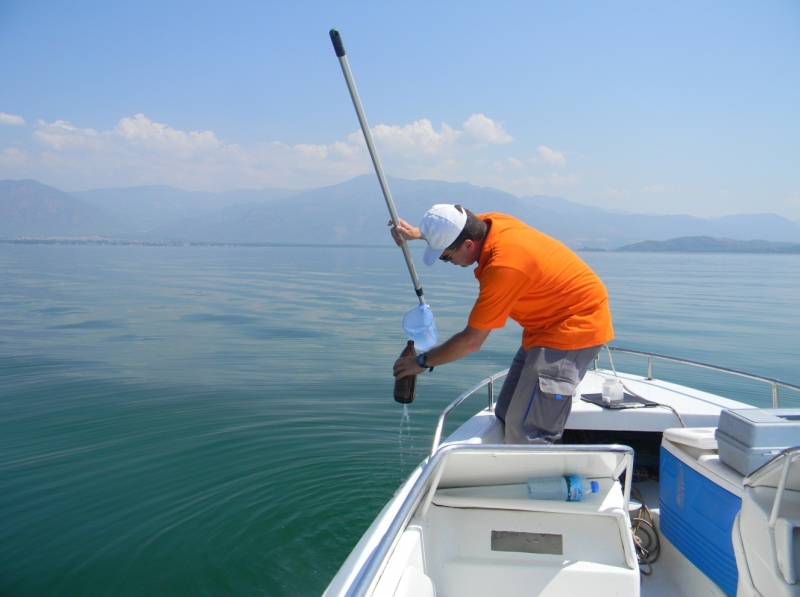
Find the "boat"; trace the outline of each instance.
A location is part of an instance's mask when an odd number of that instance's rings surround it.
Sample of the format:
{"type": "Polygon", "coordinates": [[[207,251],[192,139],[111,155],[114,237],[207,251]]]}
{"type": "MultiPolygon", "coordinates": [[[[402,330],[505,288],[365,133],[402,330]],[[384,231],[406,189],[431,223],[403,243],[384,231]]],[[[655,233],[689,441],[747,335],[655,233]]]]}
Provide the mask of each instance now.
{"type": "Polygon", "coordinates": [[[483,380],[456,398],[440,415],[429,456],[413,471],[363,535],[325,591],[324,597],[507,597],[660,596],[767,597],[800,595],[800,409],[780,409],[781,390],[800,392],[800,386],[739,371],[683,359],[607,346],[609,368],[599,368],[597,360],[576,390],[562,443],[551,445],[504,445],[502,426],[494,414],[494,389],[508,369],[483,380]],[[772,409],[766,409],[653,377],[653,365],[660,360],[767,383],[772,391],[772,409]],[[529,499],[526,482],[531,478],[577,475],[596,482],[597,493],[587,493],[580,501],[529,499]],[[446,418],[468,398],[486,389],[488,404],[441,442],[446,418]],[[646,375],[618,371],[611,353],[647,359],[646,375]],[[623,400],[613,404],[601,401],[604,381],[618,379],[624,387],[623,400]]]}

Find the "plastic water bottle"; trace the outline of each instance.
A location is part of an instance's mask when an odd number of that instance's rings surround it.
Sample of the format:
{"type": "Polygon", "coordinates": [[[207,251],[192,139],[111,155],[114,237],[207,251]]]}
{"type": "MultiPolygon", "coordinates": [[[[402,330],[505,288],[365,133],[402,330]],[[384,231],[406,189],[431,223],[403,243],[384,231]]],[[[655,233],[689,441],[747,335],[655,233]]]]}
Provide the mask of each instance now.
{"type": "Polygon", "coordinates": [[[528,494],[530,499],[564,501],[580,501],[585,494],[584,487],[589,491],[585,493],[599,493],[599,483],[593,480],[589,481],[576,475],[563,476],[543,477],[529,479],[527,483],[528,494]]]}
{"type": "MultiPolygon", "coordinates": [[[[394,389],[394,400],[402,404],[408,404],[412,403],[414,399],[417,375],[408,376],[395,380],[394,389]]],[[[415,356],[416,352],[413,340],[409,340],[400,357],[415,356]]]]}

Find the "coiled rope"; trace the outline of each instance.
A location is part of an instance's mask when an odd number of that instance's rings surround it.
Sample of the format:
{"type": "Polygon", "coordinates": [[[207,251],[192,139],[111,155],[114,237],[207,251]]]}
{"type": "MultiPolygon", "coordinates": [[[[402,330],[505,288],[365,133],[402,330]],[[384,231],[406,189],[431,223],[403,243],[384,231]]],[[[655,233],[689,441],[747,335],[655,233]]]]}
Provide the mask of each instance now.
{"type": "Polygon", "coordinates": [[[641,494],[637,489],[632,487],[631,496],[642,505],[631,517],[632,521],[632,532],[641,574],[648,576],[652,574],[652,565],[657,561],[660,554],[660,541],[658,532],[656,528],[652,514],[646,505],[641,494]]]}

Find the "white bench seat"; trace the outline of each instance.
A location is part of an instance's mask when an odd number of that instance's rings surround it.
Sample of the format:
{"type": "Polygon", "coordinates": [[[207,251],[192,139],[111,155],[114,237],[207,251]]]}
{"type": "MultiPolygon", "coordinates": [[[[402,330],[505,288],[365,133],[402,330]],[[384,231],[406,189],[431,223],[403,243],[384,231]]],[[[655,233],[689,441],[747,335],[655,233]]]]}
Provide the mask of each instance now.
{"type": "Polygon", "coordinates": [[[591,585],[593,595],[639,596],[639,567],[631,567],[633,547],[620,484],[608,477],[599,479],[600,491],[596,494],[587,494],[581,502],[534,500],[528,498],[526,484],[439,488],[433,497],[425,532],[426,551],[429,555],[426,572],[434,579],[439,597],[487,597],[495,595],[510,597],[537,595],[542,597],[575,594],[591,585]],[[518,534],[536,544],[540,539],[549,546],[541,552],[496,549],[493,538],[497,532],[518,534]]]}

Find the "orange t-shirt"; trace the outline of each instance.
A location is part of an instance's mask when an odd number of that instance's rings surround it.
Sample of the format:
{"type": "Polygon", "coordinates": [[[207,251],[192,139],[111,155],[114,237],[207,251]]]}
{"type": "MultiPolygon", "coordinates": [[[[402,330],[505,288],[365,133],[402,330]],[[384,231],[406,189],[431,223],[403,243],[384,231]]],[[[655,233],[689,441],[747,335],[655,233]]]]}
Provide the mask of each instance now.
{"type": "Polygon", "coordinates": [[[573,252],[562,243],[532,228],[513,217],[497,213],[490,213],[477,216],[491,226],[474,273],[480,284],[479,295],[469,317],[468,324],[477,329],[501,329],[509,317],[523,326],[522,346],[527,350],[534,346],[543,346],[563,350],[572,350],[599,345],[614,339],[606,289],[597,275],[573,252]]]}

